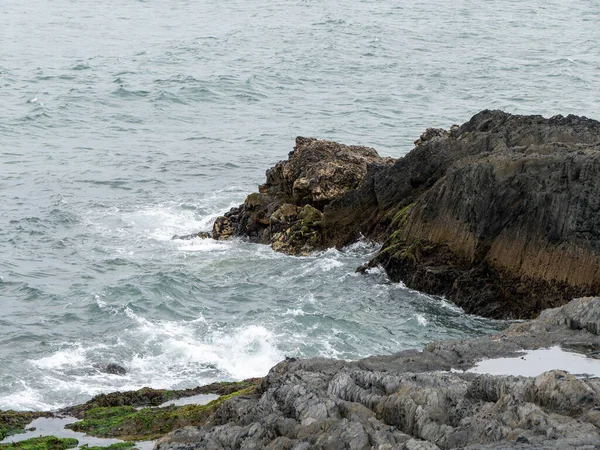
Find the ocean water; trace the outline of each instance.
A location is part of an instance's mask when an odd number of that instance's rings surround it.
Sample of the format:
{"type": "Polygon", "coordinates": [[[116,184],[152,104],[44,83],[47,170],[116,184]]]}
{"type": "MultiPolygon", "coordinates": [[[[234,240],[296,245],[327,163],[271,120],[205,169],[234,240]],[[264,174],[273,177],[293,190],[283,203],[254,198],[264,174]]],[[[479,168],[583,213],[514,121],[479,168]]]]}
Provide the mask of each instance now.
{"type": "Polygon", "coordinates": [[[368,0],[195,0],[22,1],[2,0],[0,20],[0,409],[45,410],[82,402],[99,393],[144,387],[176,388],[263,375],[283,357],[323,356],[350,359],[419,347],[432,340],[467,337],[492,332],[504,324],[467,315],[444,300],[391,284],[377,269],[363,277],[353,272],[377,250],[377,244],[365,242],[304,257],[290,257],[244,241],[171,241],[171,236],[209,229],[215,217],[240,202],[263,181],[265,170],[288,155],[297,134],[372,146],[385,156],[402,157],[426,127],[462,123],[483,108],[499,108],[515,113],[552,115],[571,113],[599,118],[600,74],[600,1],[516,1],[486,2],[434,0],[395,2],[368,0]],[[109,375],[101,369],[111,362],[127,368],[127,375],[109,375]]]}

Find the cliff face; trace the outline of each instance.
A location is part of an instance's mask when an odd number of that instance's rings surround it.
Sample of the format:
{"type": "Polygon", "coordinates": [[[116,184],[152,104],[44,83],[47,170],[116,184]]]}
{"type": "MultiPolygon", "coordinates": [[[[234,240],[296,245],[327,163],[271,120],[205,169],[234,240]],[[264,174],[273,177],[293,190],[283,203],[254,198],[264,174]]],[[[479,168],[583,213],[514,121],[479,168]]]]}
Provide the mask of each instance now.
{"type": "Polygon", "coordinates": [[[562,305],[575,296],[598,293],[600,285],[600,123],[591,120],[573,117],[546,120],[539,117],[519,117],[497,112],[483,112],[445,138],[451,143],[438,142],[433,145],[454,147],[456,157],[432,186],[404,211],[388,229],[390,236],[380,253],[371,264],[381,264],[394,280],[402,280],[413,288],[446,295],[469,312],[492,317],[525,318],[535,316],[541,309],[562,305]]]}
{"type": "Polygon", "coordinates": [[[384,242],[382,249],[369,265],[382,265],[393,281],[403,281],[407,286],[432,294],[445,295],[469,312],[495,318],[526,318],[536,316],[542,309],[563,304],[575,296],[596,294],[600,289],[600,122],[573,116],[545,119],[539,116],[516,116],[497,111],[483,111],[461,126],[450,130],[428,129],[415,144],[415,149],[399,160],[380,158],[375,150],[301,138],[289,160],[278,164],[267,173],[267,182],[242,205],[216,221],[212,237],[247,236],[256,242],[269,243],[277,250],[298,254],[329,247],[346,245],[363,236],[384,242]]]}

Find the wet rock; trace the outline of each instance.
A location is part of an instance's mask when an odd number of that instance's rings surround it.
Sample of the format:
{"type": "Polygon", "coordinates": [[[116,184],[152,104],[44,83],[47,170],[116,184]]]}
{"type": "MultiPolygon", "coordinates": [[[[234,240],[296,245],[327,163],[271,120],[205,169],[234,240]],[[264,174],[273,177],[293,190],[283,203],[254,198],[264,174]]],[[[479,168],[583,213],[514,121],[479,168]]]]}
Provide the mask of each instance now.
{"type": "Polygon", "coordinates": [[[316,358],[305,360],[285,360],[272,369],[259,388],[259,396],[233,398],[222,405],[204,426],[174,431],[157,442],[156,450],[281,448],[296,449],[451,449],[455,448],[488,449],[529,448],[534,449],[599,448],[600,379],[577,378],[566,372],[555,370],[533,377],[483,375],[462,371],[483,358],[517,355],[521,350],[561,344],[591,350],[600,348],[600,338],[595,324],[600,324],[600,298],[576,299],[565,307],[548,310],[538,320],[515,324],[497,335],[462,341],[432,343],[420,352],[412,350],[389,356],[377,356],[354,362],[316,358]]]}
{"type": "Polygon", "coordinates": [[[193,388],[177,390],[155,389],[147,387],[134,391],[128,391],[100,394],[94,397],[86,403],[65,408],[58,412],[62,415],[66,415],[75,417],[80,419],[84,417],[86,412],[94,409],[103,408],[113,408],[126,406],[133,407],[151,407],[158,406],[168,401],[186,397],[190,397],[202,394],[216,394],[220,396],[226,396],[255,386],[260,383],[261,379],[255,378],[251,378],[237,382],[218,382],[193,388]]]}
{"type": "Polygon", "coordinates": [[[371,261],[371,266],[381,265],[394,281],[403,281],[408,287],[448,297],[468,312],[495,318],[533,318],[543,309],[563,305],[573,297],[600,292],[600,187],[596,181],[600,175],[600,122],[573,116],[545,119],[539,116],[516,116],[497,111],[483,111],[460,127],[446,134],[432,130],[418,141],[415,150],[379,175],[371,196],[378,201],[361,201],[366,204],[376,204],[379,228],[389,222],[382,236],[387,238],[380,253],[371,261]],[[395,194],[387,189],[393,182],[400,186],[395,194]],[[403,205],[411,206],[402,214],[403,205]]]}
{"type": "Polygon", "coordinates": [[[106,366],[105,366],[103,371],[106,373],[111,374],[120,375],[124,375],[128,372],[127,371],[124,367],[118,364],[114,363],[111,363],[106,366]]]}
{"type": "Polygon", "coordinates": [[[27,425],[35,419],[42,417],[53,417],[54,413],[48,412],[16,411],[9,410],[7,411],[0,411],[0,441],[6,437],[14,434],[23,433],[27,425]]]}

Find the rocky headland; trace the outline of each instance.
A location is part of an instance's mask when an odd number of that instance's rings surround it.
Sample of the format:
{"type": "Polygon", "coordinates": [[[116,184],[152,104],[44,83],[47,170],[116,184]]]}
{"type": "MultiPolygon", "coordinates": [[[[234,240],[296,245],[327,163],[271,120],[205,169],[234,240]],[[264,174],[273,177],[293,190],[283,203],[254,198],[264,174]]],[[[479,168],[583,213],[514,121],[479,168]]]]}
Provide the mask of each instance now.
{"type": "Polygon", "coordinates": [[[485,375],[466,371],[481,359],[520,355],[523,350],[560,345],[564,348],[597,355],[600,350],[600,298],[581,298],[562,307],[544,311],[537,320],[515,324],[499,334],[472,340],[433,343],[421,350],[411,350],[388,356],[376,356],[353,362],[318,358],[305,360],[288,359],[274,367],[252,394],[235,397],[226,402],[201,427],[189,427],[173,432],[156,442],[155,450],[236,449],[380,449],[424,450],[461,448],[478,449],[600,449],[600,378],[577,377],[565,371],[552,370],[535,377],[485,375]]]}
{"type": "Polygon", "coordinates": [[[278,251],[299,255],[332,247],[343,247],[363,237],[383,243],[381,250],[364,268],[381,265],[393,281],[401,281],[411,288],[450,299],[469,313],[500,319],[522,319],[536,317],[543,309],[563,305],[574,297],[598,294],[600,288],[600,123],[583,117],[559,116],[548,119],[538,116],[517,116],[498,111],[483,111],[461,126],[453,126],[450,130],[428,129],[415,143],[415,148],[404,157],[397,159],[380,157],[374,149],[300,137],[288,158],[267,171],[266,182],[241,205],[216,220],[211,235],[213,239],[226,239],[235,236],[270,245],[278,251]]]}
{"type": "MultiPolygon", "coordinates": [[[[527,358],[523,351],[555,347],[585,355],[600,363],[600,268],[600,122],[578,117],[517,116],[497,111],[483,111],[464,124],[447,130],[428,129],[403,159],[381,158],[374,149],[300,137],[288,158],[267,171],[267,181],[241,205],[216,220],[212,231],[182,237],[224,239],[239,237],[294,255],[347,245],[361,238],[382,242],[380,251],[359,270],[382,267],[393,281],[403,281],[407,286],[450,299],[470,313],[496,318],[525,319],[494,335],[461,341],[433,342],[424,348],[350,362],[319,358],[300,360],[289,358],[272,368],[266,378],[216,384],[180,391],[150,389],[97,396],[85,404],[52,413],[0,411],[0,438],[24,431],[31,419],[67,415],[73,419],[68,428],[96,436],[123,439],[112,449],[132,448],[132,441],[156,440],[155,450],[246,449],[388,449],[411,450],[454,449],[600,449],[600,379],[575,370],[551,370],[530,376],[514,376],[508,360],[505,374],[493,375],[475,370],[479,361],[500,358],[527,358]],[[209,393],[220,396],[207,404],[165,405],[165,401],[209,393]]],[[[59,450],[74,447],[78,441],[49,436],[12,444],[0,444],[0,449],[59,450]]]]}

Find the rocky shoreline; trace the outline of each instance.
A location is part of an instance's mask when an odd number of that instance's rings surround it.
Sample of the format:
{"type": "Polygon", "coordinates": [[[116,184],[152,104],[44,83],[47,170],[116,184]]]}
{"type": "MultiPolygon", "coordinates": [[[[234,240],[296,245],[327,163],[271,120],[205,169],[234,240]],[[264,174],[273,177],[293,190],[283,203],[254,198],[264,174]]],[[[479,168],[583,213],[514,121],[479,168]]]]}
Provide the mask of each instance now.
{"type": "MultiPolygon", "coordinates": [[[[516,361],[526,358],[524,351],[556,346],[593,358],[600,356],[600,296],[575,299],[565,306],[543,311],[538,319],[517,323],[495,335],[472,339],[431,343],[421,350],[409,350],[386,356],[375,356],[353,362],[321,358],[302,360],[289,358],[272,368],[265,378],[236,383],[220,383],[183,391],[168,391],[145,388],[139,391],[99,395],[85,404],[52,413],[0,412],[0,430],[4,435],[22,432],[32,418],[69,415],[81,419],[67,427],[94,436],[125,440],[104,448],[120,449],[140,447],[141,441],[158,439],[154,445],[155,450],[243,449],[375,449],[424,450],[461,448],[476,449],[600,449],[600,378],[560,370],[551,370],[531,376],[512,376],[509,360],[503,376],[478,373],[472,369],[482,360],[511,357],[516,361]],[[205,405],[167,406],[162,402],[198,393],[218,393],[219,397],[205,405]]],[[[0,446],[4,450],[60,450],[77,446],[77,440],[47,436],[0,446]]],[[[600,359],[592,359],[597,367],[600,371],[600,359]]]]}
{"type": "MultiPolygon", "coordinates": [[[[483,111],[464,124],[447,130],[428,129],[403,159],[381,158],[374,149],[298,137],[293,152],[267,172],[266,182],[242,204],[216,220],[212,231],[179,238],[246,239],[271,246],[274,250],[296,255],[342,246],[363,238],[384,242],[378,254],[358,271],[382,266],[391,279],[428,293],[446,296],[470,313],[496,318],[528,319],[494,335],[475,339],[431,343],[421,350],[410,350],[387,356],[374,356],[354,362],[320,358],[301,360],[289,358],[272,368],[266,377],[234,383],[220,383],[182,391],[144,390],[99,395],[86,403],[57,412],[0,412],[0,438],[24,431],[32,419],[70,415],[75,421],[68,427],[94,436],[122,439],[113,449],[133,448],[133,441],[157,440],[155,450],[238,449],[454,449],[591,449],[600,448],[600,378],[555,369],[531,376],[493,375],[473,371],[480,361],[507,357],[526,358],[524,351],[559,346],[600,362],[600,287],[600,122],[574,116],[562,117],[516,116],[497,111],[483,111]],[[220,396],[206,404],[164,405],[164,401],[210,393],[220,396]]],[[[75,447],[77,440],[52,437],[0,445],[0,449],[59,450],[75,447]]]]}
{"type": "Polygon", "coordinates": [[[277,251],[299,255],[328,248],[345,246],[361,238],[383,242],[382,250],[365,267],[382,266],[393,281],[403,281],[408,287],[431,294],[445,296],[470,313],[497,319],[523,319],[535,317],[544,309],[563,305],[573,298],[600,293],[600,182],[600,122],[577,116],[545,118],[538,116],[517,116],[498,111],[483,111],[461,126],[453,126],[450,130],[428,129],[415,143],[415,148],[404,157],[396,160],[380,157],[374,149],[299,137],[288,158],[267,171],[266,182],[242,204],[216,220],[210,236],[217,240],[236,236],[271,246],[277,251]]]}

